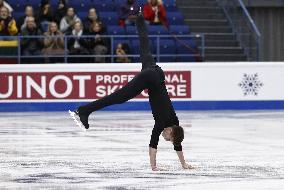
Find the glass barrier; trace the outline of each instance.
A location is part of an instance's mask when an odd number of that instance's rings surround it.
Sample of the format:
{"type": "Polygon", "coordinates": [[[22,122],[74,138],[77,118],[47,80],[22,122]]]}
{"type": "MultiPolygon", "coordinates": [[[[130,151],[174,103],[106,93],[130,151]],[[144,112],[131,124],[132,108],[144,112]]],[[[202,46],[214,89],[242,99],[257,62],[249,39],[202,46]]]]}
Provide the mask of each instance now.
{"type": "MultiPolygon", "coordinates": [[[[42,63],[117,63],[140,62],[138,35],[102,35],[100,36],[28,36],[0,37],[0,59],[2,60],[15,59],[19,64],[42,63]]],[[[205,55],[204,47],[205,41],[204,35],[151,35],[149,36],[151,47],[151,51],[157,62],[198,62],[202,61],[205,55]]]]}

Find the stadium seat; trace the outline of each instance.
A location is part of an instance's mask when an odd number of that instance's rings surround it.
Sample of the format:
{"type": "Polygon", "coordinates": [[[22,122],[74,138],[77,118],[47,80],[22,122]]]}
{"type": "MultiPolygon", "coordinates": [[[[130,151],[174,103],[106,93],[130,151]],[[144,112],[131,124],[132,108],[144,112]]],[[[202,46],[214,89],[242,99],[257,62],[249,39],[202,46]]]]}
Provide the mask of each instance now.
{"type": "Polygon", "coordinates": [[[163,0],[163,4],[176,5],[176,0],[163,0]]]}
{"type": "Polygon", "coordinates": [[[137,35],[138,34],[136,26],[126,26],[126,34],[129,35],[137,35]]]}
{"type": "Polygon", "coordinates": [[[168,12],[167,14],[167,18],[170,25],[183,25],[184,23],[184,19],[181,13],[179,12],[168,12]]]}
{"type": "Polygon", "coordinates": [[[177,56],[177,60],[179,61],[186,62],[195,62],[196,60],[194,53],[195,54],[199,52],[196,52],[197,48],[196,44],[194,40],[195,39],[187,38],[187,39],[179,40],[181,41],[176,41],[177,53],[177,55],[181,54],[185,54],[188,56],[177,56]]]}
{"type": "MultiPolygon", "coordinates": [[[[40,6],[41,2],[42,1],[36,0],[24,0],[25,3],[21,2],[23,3],[20,3],[24,5],[27,4],[35,6],[40,6]]],[[[53,2],[52,0],[51,2],[53,2]]]]}
{"type": "Polygon", "coordinates": [[[119,21],[117,12],[99,12],[99,16],[105,25],[118,25],[118,23],[119,21]]]}
{"type": "MultiPolygon", "coordinates": [[[[17,12],[18,14],[19,12],[24,14],[26,4],[23,4],[19,3],[14,5],[13,6],[13,11],[14,9],[13,13],[17,12]]],[[[35,7],[39,5],[31,5],[35,8],[35,7]]]]}
{"type": "Polygon", "coordinates": [[[82,20],[83,20],[88,16],[88,12],[84,11],[82,12],[78,12],[76,13],[78,17],[82,20]]]}
{"type": "Polygon", "coordinates": [[[163,4],[168,12],[174,12],[178,11],[177,7],[176,6],[176,1],[174,0],[163,0],[163,4]]]}
{"type": "Polygon", "coordinates": [[[173,54],[175,54],[176,53],[175,44],[174,40],[162,40],[161,38],[159,47],[160,55],[160,62],[174,62],[175,60],[175,56],[172,56],[172,53],[173,54]],[[167,55],[165,54],[171,54],[170,56],[164,56],[162,55],[167,55]]]}
{"type": "Polygon", "coordinates": [[[115,5],[111,3],[104,2],[100,3],[96,2],[97,3],[93,4],[93,8],[94,6],[98,12],[107,12],[114,11],[115,9],[115,5]]]}
{"type": "Polygon", "coordinates": [[[170,26],[170,31],[172,34],[179,35],[185,35],[190,34],[189,26],[187,25],[176,25],[171,27],[170,26]]]}
{"type": "Polygon", "coordinates": [[[108,31],[108,35],[125,35],[125,31],[124,28],[123,28],[119,26],[115,25],[116,26],[107,26],[108,31]]]}
{"type": "Polygon", "coordinates": [[[131,47],[131,52],[132,54],[136,54],[139,55],[140,51],[140,44],[138,39],[133,39],[135,40],[131,40],[131,45],[132,49],[131,47]]]}
{"type": "Polygon", "coordinates": [[[149,25],[148,28],[149,34],[152,35],[167,35],[169,34],[168,31],[165,26],[161,25],[149,25]]]}
{"type": "Polygon", "coordinates": [[[20,17],[24,15],[24,12],[18,12],[14,11],[12,14],[12,15],[16,20],[20,18],[20,17]]]}

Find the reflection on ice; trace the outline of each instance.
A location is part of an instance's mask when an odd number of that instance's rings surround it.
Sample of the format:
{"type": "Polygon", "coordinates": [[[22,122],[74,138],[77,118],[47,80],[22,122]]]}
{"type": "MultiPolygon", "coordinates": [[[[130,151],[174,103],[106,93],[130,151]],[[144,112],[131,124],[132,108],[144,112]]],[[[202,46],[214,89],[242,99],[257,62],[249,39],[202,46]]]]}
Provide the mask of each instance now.
{"type": "Polygon", "coordinates": [[[0,189],[6,188],[11,189],[37,189],[41,188],[50,189],[171,189],[201,189],[220,190],[224,189],[237,190],[242,188],[249,189],[278,189],[284,185],[284,112],[279,111],[237,112],[218,112],[179,112],[178,115],[186,133],[183,145],[186,159],[197,168],[193,170],[184,170],[180,167],[176,154],[172,149],[172,145],[160,138],[157,161],[159,166],[166,171],[151,172],[148,161],[148,145],[153,124],[153,120],[150,112],[99,112],[91,116],[91,128],[86,132],[82,132],[69,117],[68,113],[0,113],[0,189]]]}

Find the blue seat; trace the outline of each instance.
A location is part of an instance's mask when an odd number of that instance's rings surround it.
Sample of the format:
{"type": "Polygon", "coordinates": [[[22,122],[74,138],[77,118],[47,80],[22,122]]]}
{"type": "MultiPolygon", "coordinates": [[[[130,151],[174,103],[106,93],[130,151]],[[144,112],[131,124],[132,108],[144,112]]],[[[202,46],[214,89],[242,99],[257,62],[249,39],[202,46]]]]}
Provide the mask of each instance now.
{"type": "MultiPolygon", "coordinates": [[[[24,12],[25,10],[25,8],[26,4],[17,3],[19,4],[15,4],[13,7],[14,12],[13,10],[14,14],[16,12],[24,12]]],[[[34,8],[37,6],[33,5],[34,8]]]]}
{"type": "Polygon", "coordinates": [[[18,20],[20,17],[25,15],[25,13],[23,12],[19,12],[13,11],[12,16],[13,18],[14,16],[14,19],[18,20]]]}
{"type": "Polygon", "coordinates": [[[123,28],[119,26],[107,26],[108,35],[125,35],[125,31],[124,28],[123,28]]]}
{"type": "Polygon", "coordinates": [[[136,26],[126,26],[126,34],[129,35],[137,35],[138,33],[136,26]]]}
{"type": "Polygon", "coordinates": [[[196,42],[191,38],[187,38],[176,42],[177,51],[177,55],[182,54],[181,56],[177,56],[177,60],[183,62],[195,62],[196,60],[196,55],[194,54],[200,53],[197,50],[196,42]],[[182,55],[186,55],[187,56],[182,56],[182,55]]]}
{"type": "Polygon", "coordinates": [[[68,1],[68,5],[73,7],[80,6],[82,4],[84,4],[84,2],[80,0],[75,0],[77,1],[68,1]]]}
{"type": "Polygon", "coordinates": [[[184,19],[183,15],[179,12],[168,12],[167,14],[167,18],[170,25],[183,25],[184,23],[184,19]]]}
{"type": "Polygon", "coordinates": [[[102,4],[94,4],[94,6],[98,12],[107,11],[114,11],[115,7],[114,4],[100,3],[102,4]]]}
{"type": "Polygon", "coordinates": [[[149,34],[152,35],[165,35],[169,34],[166,28],[164,27],[166,26],[160,25],[149,25],[148,28],[149,34]]]}
{"type": "Polygon", "coordinates": [[[185,25],[177,25],[170,27],[170,31],[172,34],[179,35],[185,35],[190,34],[190,31],[189,26],[185,25]]]}
{"type": "Polygon", "coordinates": [[[170,12],[168,11],[173,12],[179,11],[178,10],[176,5],[176,1],[174,0],[163,0],[163,4],[167,11],[170,12]]]}
{"type": "Polygon", "coordinates": [[[77,12],[76,15],[82,20],[83,20],[88,16],[88,12],[86,11],[82,11],[84,12],[77,12]]]}
{"type": "Polygon", "coordinates": [[[132,46],[131,50],[132,54],[138,54],[139,56],[140,52],[140,44],[138,39],[132,39],[131,42],[131,48],[132,46]]]}
{"type": "MultiPolygon", "coordinates": [[[[23,0],[25,1],[20,3],[25,5],[26,4],[37,6],[40,6],[41,2],[42,1],[36,0],[23,0]],[[25,2],[27,3],[24,3],[25,2]]],[[[53,2],[52,0],[51,2],[53,2]]]]}
{"type": "Polygon", "coordinates": [[[117,12],[99,12],[99,16],[105,25],[118,25],[118,23],[119,21],[117,12]]]}
{"type": "Polygon", "coordinates": [[[176,0],[163,0],[163,4],[175,5],[176,4],[176,0]]]}
{"type": "Polygon", "coordinates": [[[174,62],[176,58],[174,58],[176,57],[171,55],[176,54],[176,49],[174,40],[160,40],[160,47],[159,45],[160,51],[159,49],[160,53],[160,62],[174,62]],[[162,56],[166,54],[172,54],[169,56],[162,56]]]}

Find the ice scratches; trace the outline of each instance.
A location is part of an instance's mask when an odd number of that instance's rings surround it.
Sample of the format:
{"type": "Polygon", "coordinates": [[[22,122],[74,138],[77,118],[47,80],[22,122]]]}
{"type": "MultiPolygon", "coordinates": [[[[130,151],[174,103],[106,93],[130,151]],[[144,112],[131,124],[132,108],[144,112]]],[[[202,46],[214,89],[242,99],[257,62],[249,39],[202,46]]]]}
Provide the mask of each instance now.
{"type": "Polygon", "coordinates": [[[185,156],[188,162],[197,168],[193,170],[183,170],[178,162],[176,154],[173,150],[172,144],[166,142],[160,137],[157,159],[158,168],[166,169],[163,171],[153,172],[149,166],[148,147],[151,132],[154,122],[150,112],[97,112],[90,118],[91,128],[87,133],[83,133],[75,127],[74,121],[66,113],[15,113],[11,114],[1,113],[0,120],[0,189],[16,190],[21,189],[35,190],[42,189],[52,190],[71,189],[89,190],[98,189],[154,189],[163,190],[167,189],[184,190],[190,189],[209,190],[238,190],[242,189],[257,190],[278,190],[284,187],[284,112],[273,111],[253,112],[178,112],[179,119],[186,132],[183,144],[185,156]]]}
{"type": "Polygon", "coordinates": [[[145,189],[139,188],[135,188],[123,187],[115,186],[111,186],[109,187],[105,187],[102,189],[107,190],[143,190],[145,189]]]}

